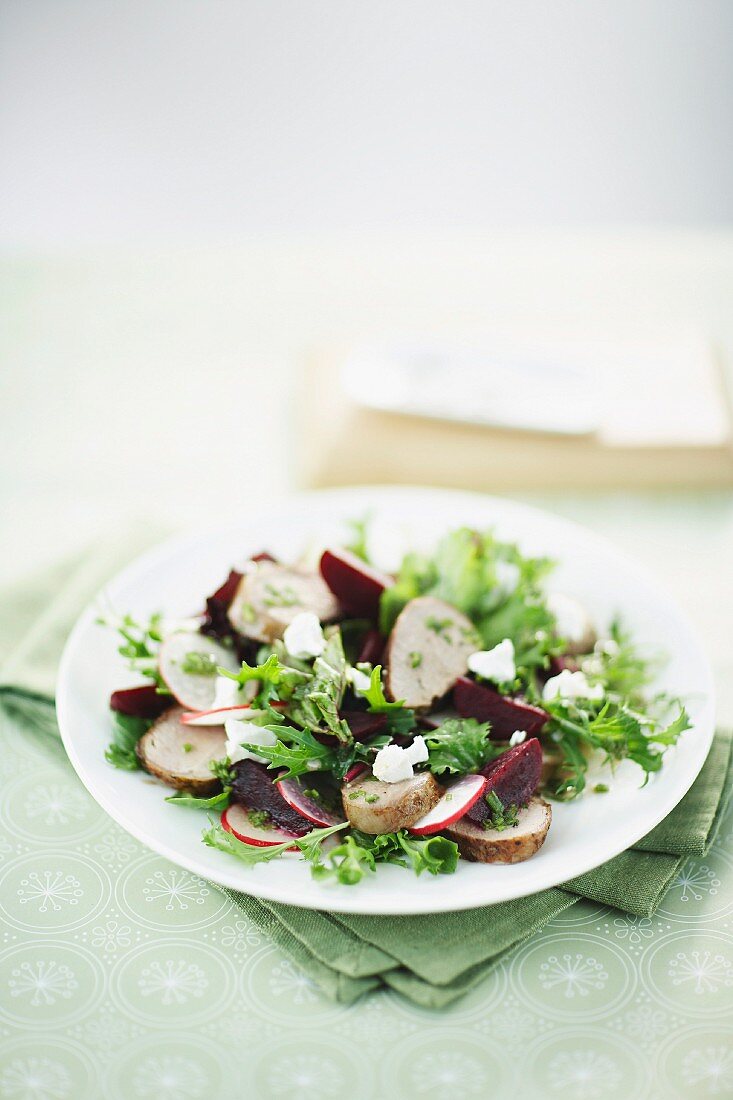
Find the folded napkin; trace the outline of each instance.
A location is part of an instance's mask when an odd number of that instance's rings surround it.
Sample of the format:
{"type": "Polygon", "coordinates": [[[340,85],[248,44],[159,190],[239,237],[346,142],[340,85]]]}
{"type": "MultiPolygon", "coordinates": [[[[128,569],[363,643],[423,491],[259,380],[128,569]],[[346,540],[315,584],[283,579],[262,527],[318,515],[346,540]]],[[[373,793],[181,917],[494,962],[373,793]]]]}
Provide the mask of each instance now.
{"type": "MultiPolygon", "coordinates": [[[[310,911],[227,891],[228,896],[310,975],[328,996],[347,1004],[369,990],[386,985],[426,1008],[445,1006],[484,979],[499,962],[559,913],[585,898],[641,916],[651,916],[686,855],[704,855],[714,838],[731,784],[731,734],[718,732],[705,765],[689,793],[663,822],[631,849],[593,871],[531,897],[463,912],[404,917],[375,917],[310,911]]],[[[0,599],[0,702],[5,712],[31,736],[43,737],[51,750],[60,751],[53,702],[57,664],[66,637],[76,617],[112,573],[153,537],[148,527],[145,540],[116,539],[16,585],[0,599]]]]}

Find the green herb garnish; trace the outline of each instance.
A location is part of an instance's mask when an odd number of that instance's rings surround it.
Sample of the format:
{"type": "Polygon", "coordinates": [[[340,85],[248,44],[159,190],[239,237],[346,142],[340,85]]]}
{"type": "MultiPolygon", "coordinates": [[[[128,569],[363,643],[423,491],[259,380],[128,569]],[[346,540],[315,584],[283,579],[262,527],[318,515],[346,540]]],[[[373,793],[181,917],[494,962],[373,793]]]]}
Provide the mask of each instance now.
{"type": "Polygon", "coordinates": [[[487,830],[492,829],[501,831],[518,825],[518,808],[515,803],[505,807],[495,791],[490,791],[485,800],[492,812],[490,817],[483,822],[483,827],[487,830]]]}
{"type": "Polygon", "coordinates": [[[184,657],[181,663],[181,668],[183,672],[193,675],[212,677],[217,675],[217,664],[215,658],[209,653],[197,651],[190,651],[184,657]]]}

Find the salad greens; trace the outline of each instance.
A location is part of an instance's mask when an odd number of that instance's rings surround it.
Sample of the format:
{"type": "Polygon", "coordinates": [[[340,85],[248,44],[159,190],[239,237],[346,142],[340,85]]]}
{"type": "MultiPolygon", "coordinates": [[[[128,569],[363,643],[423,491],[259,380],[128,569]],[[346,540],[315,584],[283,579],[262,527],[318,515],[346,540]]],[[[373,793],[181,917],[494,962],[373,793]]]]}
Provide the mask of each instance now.
{"type": "Polygon", "coordinates": [[[500,754],[504,750],[489,740],[490,728],[488,723],[480,723],[474,719],[448,719],[437,729],[425,737],[429,753],[428,766],[433,773],[437,775],[448,773],[458,775],[479,772],[486,763],[500,754]]]}
{"type": "Polygon", "coordinates": [[[106,761],[119,769],[132,771],[141,769],[141,765],[135,750],[138,741],[152,724],[151,720],[123,714],[112,711],[113,733],[112,741],[105,752],[106,761]]]}
{"type": "Polygon", "coordinates": [[[406,735],[416,728],[415,711],[405,707],[403,701],[390,702],[386,698],[382,682],[382,667],[378,665],[371,670],[369,688],[361,694],[367,703],[369,713],[384,715],[387,720],[387,731],[394,735],[406,735]]]}
{"type": "Polygon", "coordinates": [[[99,615],[96,620],[98,624],[117,630],[123,642],[118,648],[118,653],[125,658],[129,669],[146,677],[154,682],[158,691],[165,694],[170,694],[160,674],[158,666],[158,650],[163,638],[162,630],[163,618],[162,614],[156,613],[145,623],[138,622],[130,615],[119,616],[112,614],[99,615]]]}
{"type": "Polygon", "coordinates": [[[432,595],[457,608],[472,620],[479,635],[481,648],[489,649],[507,637],[513,642],[518,672],[522,674],[539,667],[546,667],[548,658],[561,652],[561,641],[554,636],[554,617],[546,607],[541,583],[553,567],[549,559],[524,557],[513,544],[497,540],[492,533],[460,528],[441,539],[432,558],[411,553],[405,556],[393,587],[385,591],[381,599],[380,622],[383,633],[389,633],[398,615],[408,601],[418,596],[432,595]]]}

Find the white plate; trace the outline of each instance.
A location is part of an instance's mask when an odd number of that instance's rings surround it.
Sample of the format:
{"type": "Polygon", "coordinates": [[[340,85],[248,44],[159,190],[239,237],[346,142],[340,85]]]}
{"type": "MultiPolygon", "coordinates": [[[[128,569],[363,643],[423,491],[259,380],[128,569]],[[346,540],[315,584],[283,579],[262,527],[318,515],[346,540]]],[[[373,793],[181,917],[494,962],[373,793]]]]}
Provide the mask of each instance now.
{"type": "Polygon", "coordinates": [[[708,753],[714,730],[713,685],[709,666],[697,638],[670,598],[659,590],[651,576],[591,532],[539,510],[500,499],[466,493],[400,488],[338,490],[298,496],[235,526],[178,537],[146,553],[116,577],[105,589],[115,608],[143,616],[159,609],[170,615],[190,615],[221,582],[231,565],[264,548],[289,561],[301,551],[345,538],[345,520],[371,511],[391,538],[405,530],[417,546],[429,543],[445,530],[464,523],[495,528],[501,536],[518,541],[526,552],[553,556],[559,562],[551,586],[579,597],[602,628],[619,612],[640,643],[665,651],[669,658],[657,685],[686,697],[694,725],[667,754],[663,769],[640,790],[641,771],[629,763],[617,769],[608,794],[588,794],[574,803],[553,805],[553,822],[545,845],[533,859],[510,867],[461,863],[455,876],[416,876],[398,867],[382,866],[354,888],[312,881],[308,865],[293,856],[249,869],[227,854],[205,847],[199,839],[205,815],[164,803],[168,789],[145,773],[117,771],[105,762],[103,753],[110,736],[108,700],[111,690],[132,682],[117,654],[114,634],[94,624],[95,607],[86,609],[69,638],[61,664],[57,694],[58,719],[66,750],[79,776],[98,803],[131,834],[173,862],[219,884],[271,900],[312,908],[367,914],[411,914],[465,909],[530,895],[592,869],[631,846],[668,814],[692,784],[708,753]]]}

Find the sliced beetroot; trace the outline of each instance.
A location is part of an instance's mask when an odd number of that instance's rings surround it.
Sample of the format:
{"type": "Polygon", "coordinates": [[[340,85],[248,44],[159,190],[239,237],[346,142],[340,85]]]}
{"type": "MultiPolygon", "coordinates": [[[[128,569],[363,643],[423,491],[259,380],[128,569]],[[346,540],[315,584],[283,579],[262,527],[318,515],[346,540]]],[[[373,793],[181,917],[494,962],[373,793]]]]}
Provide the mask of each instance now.
{"type": "Polygon", "coordinates": [[[392,577],[373,568],[348,550],[338,548],[325,550],[320,561],[321,575],[336,598],[352,614],[369,618],[375,620],[378,616],[381,593],[393,584],[392,577]]]}
{"type": "Polygon", "coordinates": [[[471,808],[466,815],[469,820],[480,824],[491,816],[492,811],[486,800],[486,796],[493,792],[499,799],[505,808],[511,805],[522,806],[526,805],[539,786],[542,769],[542,751],[538,738],[532,738],[519,745],[511,748],[485,766],[480,773],[488,780],[483,796],[471,808]]]}
{"type": "Polygon", "coordinates": [[[490,722],[492,740],[508,740],[515,731],[524,731],[530,736],[536,736],[548,720],[548,715],[540,709],[520,700],[504,696],[492,688],[464,676],[458,679],[453,690],[453,702],[460,716],[466,718],[474,718],[481,722],[490,722]]]}
{"type": "Polygon", "coordinates": [[[357,659],[357,663],[367,663],[372,665],[381,664],[386,642],[386,638],[381,632],[375,629],[371,629],[366,632],[362,641],[360,650],[357,659]]]}
{"type": "Polygon", "coordinates": [[[206,601],[206,617],[201,629],[203,633],[218,638],[230,637],[234,632],[227,613],[243,575],[235,570],[231,570],[226,580],[206,601]]]}
{"type": "Polygon", "coordinates": [[[385,714],[372,714],[366,711],[346,710],[340,712],[340,717],[346,721],[354,739],[359,742],[386,730],[387,718],[385,714]]]}
{"type": "Polygon", "coordinates": [[[327,827],[343,823],[345,819],[337,792],[328,790],[325,785],[315,779],[297,778],[288,778],[277,781],[278,789],[289,806],[310,822],[321,827],[327,827]]]}
{"type": "Polygon", "coordinates": [[[251,811],[265,811],[274,825],[296,836],[305,835],[312,827],[312,823],[291,807],[283,797],[271,772],[261,763],[250,760],[244,760],[236,763],[233,767],[235,777],[232,784],[231,801],[242,805],[251,811]]]}
{"type": "Polygon", "coordinates": [[[278,559],[267,551],[263,551],[251,556],[250,560],[256,562],[266,562],[276,563],[278,559]]]}
{"type": "Polygon", "coordinates": [[[154,685],[145,685],[137,687],[114,691],[110,698],[110,707],[113,711],[130,716],[153,719],[158,717],[175,702],[171,695],[161,694],[154,685]]]}

